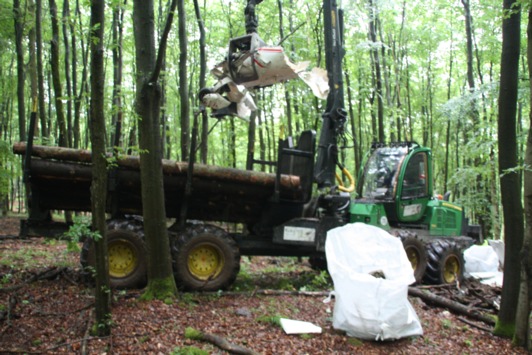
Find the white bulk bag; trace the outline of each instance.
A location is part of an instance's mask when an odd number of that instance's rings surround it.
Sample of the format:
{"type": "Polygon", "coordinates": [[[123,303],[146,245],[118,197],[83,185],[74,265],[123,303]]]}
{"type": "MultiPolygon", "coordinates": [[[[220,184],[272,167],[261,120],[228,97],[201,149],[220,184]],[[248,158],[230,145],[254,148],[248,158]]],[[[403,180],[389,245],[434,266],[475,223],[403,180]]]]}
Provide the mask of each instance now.
{"type": "Polygon", "coordinates": [[[347,335],[363,339],[387,340],[423,334],[423,330],[415,311],[408,300],[408,285],[415,282],[412,268],[400,240],[379,228],[361,223],[354,223],[333,229],[328,232],[325,246],[328,268],[334,283],[335,304],[333,314],[333,328],[346,331],[347,335]],[[385,279],[372,276],[373,272],[384,274],[385,279]]]}

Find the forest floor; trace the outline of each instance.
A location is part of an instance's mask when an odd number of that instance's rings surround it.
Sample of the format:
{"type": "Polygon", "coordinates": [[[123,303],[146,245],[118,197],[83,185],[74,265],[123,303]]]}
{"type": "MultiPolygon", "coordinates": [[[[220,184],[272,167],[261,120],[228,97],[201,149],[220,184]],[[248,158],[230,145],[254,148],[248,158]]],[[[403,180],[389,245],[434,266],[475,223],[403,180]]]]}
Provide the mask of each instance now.
{"type": "MultiPolygon", "coordinates": [[[[312,270],[306,261],[299,262],[296,258],[242,257],[242,271],[229,292],[204,294],[194,293],[181,293],[177,300],[169,304],[159,301],[139,301],[142,290],[114,291],[112,297],[112,336],[101,338],[91,335],[94,301],[91,288],[79,281],[78,252],[69,252],[66,242],[42,238],[14,239],[18,234],[19,220],[15,218],[0,218],[0,353],[83,353],[92,354],[113,353],[196,354],[199,348],[210,354],[222,354],[227,353],[211,344],[185,338],[185,329],[189,327],[225,338],[229,342],[245,347],[261,354],[456,354],[525,354],[524,350],[512,346],[510,340],[492,336],[487,325],[427,304],[418,298],[409,297],[423,328],[423,336],[413,337],[392,341],[368,341],[351,338],[332,327],[332,311],[335,303],[324,304],[324,292],[297,292],[303,290],[331,290],[332,286],[327,274],[312,270]],[[311,322],[323,328],[322,334],[288,335],[273,320],[279,316],[291,319],[311,322]],[[272,290],[270,294],[258,290],[272,290]]],[[[497,295],[501,291],[495,288],[483,292],[497,295]]]]}

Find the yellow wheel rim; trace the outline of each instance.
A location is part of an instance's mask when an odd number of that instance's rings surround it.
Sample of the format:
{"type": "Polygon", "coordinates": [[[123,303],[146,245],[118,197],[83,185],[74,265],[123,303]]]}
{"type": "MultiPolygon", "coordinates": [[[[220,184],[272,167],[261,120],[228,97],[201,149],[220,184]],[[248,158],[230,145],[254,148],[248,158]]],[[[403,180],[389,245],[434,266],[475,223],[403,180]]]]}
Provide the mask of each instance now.
{"type": "Polygon", "coordinates": [[[223,255],[221,253],[218,248],[207,244],[201,244],[192,249],[188,258],[188,266],[189,270],[193,276],[200,280],[206,280],[214,278],[220,273],[224,263],[223,255]]]}
{"type": "Polygon", "coordinates": [[[451,255],[446,258],[444,265],[443,274],[443,278],[445,283],[451,283],[455,282],[457,278],[460,273],[460,263],[458,259],[455,255],[451,255]]]}
{"type": "Polygon", "coordinates": [[[417,269],[419,262],[419,255],[415,248],[408,248],[405,250],[409,261],[410,261],[412,268],[415,271],[417,269]]]}
{"type": "Polygon", "coordinates": [[[117,278],[122,278],[127,276],[132,273],[136,266],[138,262],[138,258],[137,253],[135,249],[131,244],[124,240],[115,240],[108,244],[109,272],[109,276],[117,278]]]}

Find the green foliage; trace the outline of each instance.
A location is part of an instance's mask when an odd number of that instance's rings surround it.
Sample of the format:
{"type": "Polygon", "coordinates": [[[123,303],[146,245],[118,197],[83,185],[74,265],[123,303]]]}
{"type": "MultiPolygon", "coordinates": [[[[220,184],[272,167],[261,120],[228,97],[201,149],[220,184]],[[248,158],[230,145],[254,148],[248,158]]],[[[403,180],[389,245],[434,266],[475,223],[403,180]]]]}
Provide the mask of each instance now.
{"type": "Polygon", "coordinates": [[[13,276],[11,273],[5,273],[0,280],[0,285],[4,285],[9,283],[13,276]]]}
{"type": "Polygon", "coordinates": [[[356,347],[359,347],[364,345],[364,342],[361,340],[357,338],[349,337],[347,341],[348,343],[348,344],[352,345],[356,347]]]}
{"type": "Polygon", "coordinates": [[[176,297],[177,291],[175,280],[172,274],[166,278],[160,279],[151,278],[145,290],[140,299],[144,301],[150,301],[156,299],[164,301],[167,304],[171,304],[176,297]]]}
{"type": "Polygon", "coordinates": [[[187,339],[198,340],[202,340],[203,336],[203,334],[202,332],[191,327],[187,327],[185,330],[185,338],[187,339]]]}
{"type": "Polygon", "coordinates": [[[286,318],[286,317],[278,315],[271,316],[269,315],[263,315],[256,318],[256,322],[270,324],[276,326],[280,328],[282,327],[281,324],[280,319],[282,318],[286,318]]]}
{"type": "Polygon", "coordinates": [[[452,323],[450,319],[441,319],[441,324],[444,329],[450,329],[452,327],[452,323]]]}
{"type": "Polygon", "coordinates": [[[310,281],[310,282],[301,288],[299,289],[302,291],[308,291],[327,290],[331,289],[333,287],[332,282],[332,280],[327,270],[321,270],[319,273],[315,274],[315,275],[310,281]]]}
{"type": "Polygon", "coordinates": [[[70,226],[68,231],[63,234],[63,237],[67,240],[69,249],[75,251],[79,250],[77,243],[83,240],[83,238],[90,238],[96,241],[100,240],[102,237],[98,231],[93,231],[91,228],[91,221],[89,217],[83,216],[75,216],[73,219],[73,224],[70,226]]]}
{"type": "Polygon", "coordinates": [[[504,323],[499,320],[501,319],[497,319],[494,330],[493,329],[493,334],[497,336],[512,339],[514,335],[515,331],[515,323],[504,323]]]}
{"type": "Polygon", "coordinates": [[[16,163],[17,159],[11,150],[11,145],[6,141],[0,139],[0,200],[3,196],[7,195],[10,189],[10,185],[11,179],[16,178],[18,174],[15,171],[15,177],[13,171],[17,165],[16,163]]]}

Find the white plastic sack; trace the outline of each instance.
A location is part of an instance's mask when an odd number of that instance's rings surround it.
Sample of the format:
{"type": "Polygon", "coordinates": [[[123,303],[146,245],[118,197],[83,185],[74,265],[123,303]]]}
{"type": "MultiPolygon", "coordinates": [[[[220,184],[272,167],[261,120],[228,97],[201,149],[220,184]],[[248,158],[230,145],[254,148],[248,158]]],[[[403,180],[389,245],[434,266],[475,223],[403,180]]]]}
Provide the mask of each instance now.
{"type": "Polygon", "coordinates": [[[379,228],[361,223],[356,223],[329,230],[325,246],[328,268],[334,282],[335,304],[333,314],[333,328],[346,331],[347,335],[363,339],[387,340],[423,334],[419,320],[407,297],[409,284],[415,282],[412,268],[400,240],[379,228]],[[375,277],[369,274],[376,271],[384,273],[385,279],[375,277]]]}
{"type": "Polygon", "coordinates": [[[464,251],[465,269],[465,273],[484,272],[497,272],[499,268],[499,259],[496,253],[492,247],[488,245],[484,246],[477,245],[473,245],[464,251]]]}

